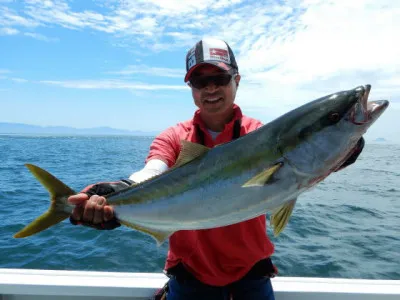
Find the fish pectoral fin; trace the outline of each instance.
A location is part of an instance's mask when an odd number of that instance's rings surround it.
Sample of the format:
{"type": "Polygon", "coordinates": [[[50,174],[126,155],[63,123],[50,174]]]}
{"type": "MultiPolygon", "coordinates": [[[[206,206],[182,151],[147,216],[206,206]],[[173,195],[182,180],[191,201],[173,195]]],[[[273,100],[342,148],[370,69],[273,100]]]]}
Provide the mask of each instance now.
{"type": "Polygon", "coordinates": [[[174,166],[175,167],[179,167],[206,153],[211,149],[207,147],[200,144],[194,143],[188,141],[182,140],[181,142],[182,148],[180,153],[174,166]]]}
{"type": "Polygon", "coordinates": [[[278,163],[267,169],[258,174],[245,183],[242,187],[248,187],[263,186],[269,183],[271,180],[274,174],[282,167],[283,163],[278,163]]]}
{"type": "Polygon", "coordinates": [[[289,220],[297,200],[297,198],[295,198],[286,203],[277,209],[272,215],[270,219],[270,223],[274,228],[274,236],[277,237],[283,230],[287,224],[289,220]]]}
{"type": "Polygon", "coordinates": [[[168,232],[156,230],[148,228],[135,224],[130,223],[125,221],[118,220],[121,224],[133,229],[149,235],[153,237],[156,241],[158,246],[159,246],[169,238],[174,232],[168,232]]]}

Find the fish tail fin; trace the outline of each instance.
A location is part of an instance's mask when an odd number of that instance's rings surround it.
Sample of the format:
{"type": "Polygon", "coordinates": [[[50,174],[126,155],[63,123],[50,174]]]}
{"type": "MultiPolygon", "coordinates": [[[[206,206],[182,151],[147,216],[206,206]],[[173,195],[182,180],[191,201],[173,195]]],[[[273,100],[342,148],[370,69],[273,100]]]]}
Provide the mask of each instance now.
{"type": "Polygon", "coordinates": [[[27,237],[42,231],[56,224],[61,222],[71,215],[65,211],[66,206],[68,206],[66,199],[71,195],[76,194],[73,190],[48,172],[32,164],[24,164],[38,180],[48,191],[50,195],[50,206],[47,212],[46,212],[37,218],[14,235],[14,238],[22,238],[27,237]]]}

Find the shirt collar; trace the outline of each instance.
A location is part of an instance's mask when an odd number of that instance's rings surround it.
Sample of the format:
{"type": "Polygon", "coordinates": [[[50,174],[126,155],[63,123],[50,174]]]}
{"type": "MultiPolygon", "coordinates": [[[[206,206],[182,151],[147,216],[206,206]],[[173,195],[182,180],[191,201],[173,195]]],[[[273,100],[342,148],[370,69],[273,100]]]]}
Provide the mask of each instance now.
{"type": "MultiPolygon", "coordinates": [[[[225,125],[225,129],[229,127],[232,127],[234,122],[239,119],[241,119],[243,115],[241,110],[239,106],[235,104],[234,105],[233,107],[234,113],[233,117],[231,121],[225,125]]],[[[200,109],[199,109],[195,111],[193,119],[193,124],[196,125],[196,124],[200,126],[203,130],[207,128],[205,124],[200,115],[200,109]]]]}

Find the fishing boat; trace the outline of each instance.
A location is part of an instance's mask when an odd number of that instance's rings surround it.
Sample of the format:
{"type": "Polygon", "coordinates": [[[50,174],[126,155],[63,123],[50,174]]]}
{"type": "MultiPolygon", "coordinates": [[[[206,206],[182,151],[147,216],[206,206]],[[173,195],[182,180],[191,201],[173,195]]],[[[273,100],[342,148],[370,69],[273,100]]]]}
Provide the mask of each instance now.
{"type": "MultiPolygon", "coordinates": [[[[151,299],[157,290],[163,286],[168,279],[163,273],[136,273],[77,271],[53,270],[11,269],[0,269],[0,300],[48,300],[52,299],[63,300],[103,300],[114,299],[118,300],[151,299]]],[[[278,277],[271,279],[277,300],[315,300],[319,299],[334,300],[400,300],[400,280],[377,280],[355,279],[325,278],[285,277],[278,277]]]]}

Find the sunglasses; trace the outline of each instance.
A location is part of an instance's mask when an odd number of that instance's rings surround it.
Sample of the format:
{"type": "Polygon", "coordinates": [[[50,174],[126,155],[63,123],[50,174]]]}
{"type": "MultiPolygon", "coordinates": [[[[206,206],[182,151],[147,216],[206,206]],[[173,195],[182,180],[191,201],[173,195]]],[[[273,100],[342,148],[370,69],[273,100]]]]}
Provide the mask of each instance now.
{"type": "Polygon", "coordinates": [[[211,83],[212,83],[216,86],[225,86],[229,84],[232,78],[232,76],[233,75],[224,73],[225,74],[219,74],[211,76],[193,76],[191,77],[189,82],[189,86],[198,89],[202,89],[209,85],[211,83]]]}

